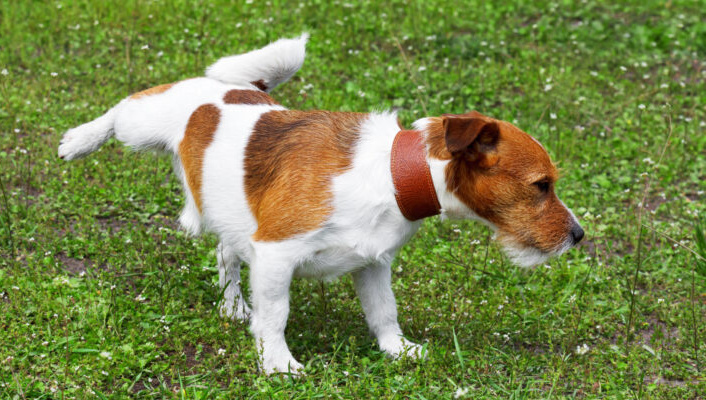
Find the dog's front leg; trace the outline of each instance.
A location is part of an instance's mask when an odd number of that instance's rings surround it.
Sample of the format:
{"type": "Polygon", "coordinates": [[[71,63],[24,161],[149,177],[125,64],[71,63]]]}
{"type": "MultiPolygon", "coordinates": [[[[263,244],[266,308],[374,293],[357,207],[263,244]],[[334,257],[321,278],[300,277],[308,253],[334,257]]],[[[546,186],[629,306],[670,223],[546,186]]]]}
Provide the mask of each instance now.
{"type": "Polygon", "coordinates": [[[278,372],[300,374],[304,367],[294,359],[286,343],[284,333],[289,311],[289,290],[294,268],[289,261],[282,257],[272,256],[278,252],[270,250],[256,253],[255,262],[251,265],[250,276],[252,299],[252,312],[251,329],[256,341],[256,347],[260,356],[260,367],[267,375],[278,372]]]}
{"type": "Polygon", "coordinates": [[[366,316],[366,320],[373,335],[377,338],[380,348],[389,355],[396,358],[405,355],[415,358],[421,357],[421,346],[405,339],[397,320],[397,312],[395,300],[391,285],[391,273],[390,262],[378,262],[358,271],[353,274],[356,291],[360,299],[361,304],[366,316]]]}

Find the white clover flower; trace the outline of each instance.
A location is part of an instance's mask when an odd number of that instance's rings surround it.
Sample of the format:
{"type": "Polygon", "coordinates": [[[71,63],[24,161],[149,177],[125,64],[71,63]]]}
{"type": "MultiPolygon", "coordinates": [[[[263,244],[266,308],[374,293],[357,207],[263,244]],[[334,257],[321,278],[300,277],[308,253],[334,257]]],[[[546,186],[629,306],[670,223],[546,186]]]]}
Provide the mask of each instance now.
{"type": "Polygon", "coordinates": [[[0,74],[5,75],[3,76],[7,76],[9,73],[9,71],[5,68],[3,68],[1,72],[0,70],[0,74]]]}
{"type": "Polygon", "coordinates": [[[575,353],[578,355],[584,355],[589,352],[590,349],[588,345],[584,343],[584,344],[577,346],[575,353]]]}
{"type": "Polygon", "coordinates": [[[226,351],[225,349],[221,348],[219,348],[217,352],[217,355],[220,356],[225,355],[226,351]]]}
{"type": "Polygon", "coordinates": [[[424,66],[420,66],[418,69],[419,72],[422,72],[426,70],[427,68],[424,66]]]}
{"type": "Polygon", "coordinates": [[[544,89],[545,92],[547,92],[551,90],[552,90],[553,86],[552,84],[545,84],[544,89]]]}
{"type": "Polygon", "coordinates": [[[106,351],[102,351],[101,353],[100,351],[100,356],[107,359],[112,360],[112,356],[110,352],[106,351]]]}
{"type": "Polygon", "coordinates": [[[467,388],[462,388],[458,387],[454,394],[454,398],[458,399],[459,398],[466,395],[468,393],[469,389],[467,388]]]}

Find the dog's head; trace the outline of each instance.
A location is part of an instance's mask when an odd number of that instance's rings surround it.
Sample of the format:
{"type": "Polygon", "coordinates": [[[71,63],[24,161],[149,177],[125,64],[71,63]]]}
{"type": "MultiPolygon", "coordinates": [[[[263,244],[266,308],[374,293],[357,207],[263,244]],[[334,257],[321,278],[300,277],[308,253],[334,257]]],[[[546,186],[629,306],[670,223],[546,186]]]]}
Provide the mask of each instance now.
{"type": "Polygon", "coordinates": [[[441,117],[428,119],[425,127],[430,163],[442,162],[446,191],[440,197],[441,206],[449,217],[473,218],[483,221],[495,231],[497,239],[513,262],[522,266],[529,266],[544,262],[550,256],[560,254],[579,242],[584,233],[574,215],[557,196],[554,189],[558,176],[558,172],[545,149],[538,141],[508,122],[497,120],[475,112],[461,115],[445,115],[441,117]]]}

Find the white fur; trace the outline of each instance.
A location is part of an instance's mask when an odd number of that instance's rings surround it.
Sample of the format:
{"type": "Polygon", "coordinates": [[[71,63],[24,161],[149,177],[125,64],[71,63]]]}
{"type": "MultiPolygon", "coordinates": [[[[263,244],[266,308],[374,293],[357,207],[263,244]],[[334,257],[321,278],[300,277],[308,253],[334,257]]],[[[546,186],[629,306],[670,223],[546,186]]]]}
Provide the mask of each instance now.
{"type": "MultiPolygon", "coordinates": [[[[258,242],[251,239],[258,225],[247,202],[244,186],[244,152],[255,124],[263,113],[284,108],[277,105],[249,105],[223,104],[223,95],[233,88],[252,89],[251,81],[264,80],[270,89],[292,76],[302,64],[307,35],[295,39],[280,40],[260,50],[223,59],[208,69],[207,77],[182,81],[163,93],[134,99],[126,98],[104,116],[67,132],[58,151],[65,159],[73,159],[94,151],[114,133],[117,139],[134,148],[159,148],[175,155],[174,169],[185,188],[186,202],[179,221],[189,232],[198,233],[203,228],[219,236],[218,258],[219,282],[225,293],[220,313],[225,316],[242,319],[251,318],[251,329],[260,353],[260,366],[265,373],[282,372],[300,373],[302,366],[289,351],[284,335],[289,309],[289,286],[294,277],[333,279],[345,273],[353,273],[354,283],[371,332],[375,335],[381,349],[392,356],[421,356],[421,347],[405,339],[398,323],[395,299],[391,289],[391,263],[397,251],[420,227],[421,221],[412,222],[404,218],[397,206],[390,168],[391,146],[399,128],[395,113],[373,113],[360,125],[351,168],[331,181],[333,213],[320,228],[289,239],[275,242],[258,242]],[[195,109],[204,104],[214,104],[220,109],[221,117],[212,142],[204,154],[202,184],[202,213],[198,211],[185,179],[182,163],[176,154],[190,116],[195,109]],[[251,310],[243,299],[240,282],[240,261],[250,264],[251,310]]],[[[429,159],[433,182],[445,217],[478,219],[494,228],[489,222],[480,218],[446,190],[444,175],[445,162],[429,159]]],[[[517,249],[518,260],[528,260],[534,256],[517,249]]],[[[424,130],[426,122],[422,119],[416,123],[418,129],[424,130]]]]}
{"type": "Polygon", "coordinates": [[[281,39],[263,48],[243,54],[222,58],[206,69],[206,77],[226,83],[246,85],[256,81],[263,80],[268,92],[278,85],[290,79],[302,67],[305,56],[305,46],[309,36],[306,32],[299,37],[291,39],[281,39]]]}
{"type": "Polygon", "coordinates": [[[114,131],[113,127],[118,108],[124,103],[120,103],[100,117],[94,120],[67,131],[61,140],[58,152],[60,158],[67,160],[71,160],[83,157],[97,150],[109,139],[113,136],[114,131]]]}

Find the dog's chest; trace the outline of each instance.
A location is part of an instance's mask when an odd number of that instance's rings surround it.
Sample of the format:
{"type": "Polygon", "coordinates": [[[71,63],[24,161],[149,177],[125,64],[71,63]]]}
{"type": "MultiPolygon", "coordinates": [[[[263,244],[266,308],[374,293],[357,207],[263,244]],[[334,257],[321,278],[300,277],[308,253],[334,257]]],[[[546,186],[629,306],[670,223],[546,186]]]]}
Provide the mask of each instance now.
{"type": "Polygon", "coordinates": [[[374,258],[356,252],[355,249],[342,247],[333,247],[317,251],[309,259],[298,266],[295,271],[295,276],[303,278],[314,278],[318,279],[331,280],[350,272],[354,271],[367,265],[372,262],[374,258]]]}
{"type": "Polygon", "coordinates": [[[331,230],[322,232],[321,239],[326,245],[310,252],[308,256],[295,269],[294,276],[301,277],[331,280],[343,275],[376,263],[390,263],[401,246],[405,244],[419,227],[421,223],[402,220],[390,216],[390,219],[381,216],[377,223],[372,221],[362,224],[356,229],[348,229],[341,231],[331,230]]]}

